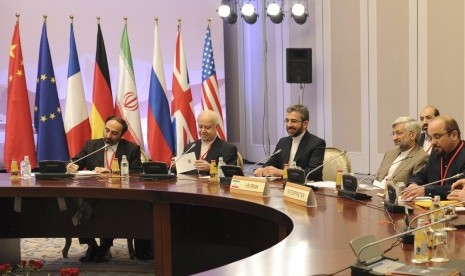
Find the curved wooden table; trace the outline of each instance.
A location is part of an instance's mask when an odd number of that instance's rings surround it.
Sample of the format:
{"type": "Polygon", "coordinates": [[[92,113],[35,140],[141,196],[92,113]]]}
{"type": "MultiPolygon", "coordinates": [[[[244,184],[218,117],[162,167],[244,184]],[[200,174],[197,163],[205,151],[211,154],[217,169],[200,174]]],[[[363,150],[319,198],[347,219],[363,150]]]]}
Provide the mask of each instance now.
{"type": "MultiPolygon", "coordinates": [[[[392,223],[387,213],[380,209],[382,201],[375,195],[371,201],[360,202],[335,197],[331,189],[316,190],[318,207],[308,208],[285,202],[280,183],[271,183],[271,196],[267,198],[258,198],[230,195],[228,186],[220,185],[195,177],[181,177],[174,181],[143,181],[133,174],[129,180],[97,178],[41,181],[10,180],[8,174],[0,174],[0,238],[39,237],[106,237],[148,239],[154,239],[156,275],[181,275],[199,273],[203,275],[301,275],[330,274],[354,264],[356,259],[349,245],[350,240],[359,236],[373,234],[380,239],[400,232],[404,226],[402,215],[392,214],[392,223]],[[79,197],[91,205],[92,216],[75,227],[71,220],[79,208],[79,197]],[[57,197],[65,198],[67,209],[63,211],[58,210],[57,197]],[[15,198],[21,198],[21,213],[14,211],[15,198]]],[[[409,262],[412,254],[412,246],[396,246],[388,255],[394,256],[405,262],[409,262]]],[[[450,254],[453,259],[465,256],[463,231],[456,231],[455,248],[450,254]]],[[[345,270],[339,275],[348,275],[350,270],[345,270]]],[[[391,243],[381,245],[387,249],[391,243]]]]}

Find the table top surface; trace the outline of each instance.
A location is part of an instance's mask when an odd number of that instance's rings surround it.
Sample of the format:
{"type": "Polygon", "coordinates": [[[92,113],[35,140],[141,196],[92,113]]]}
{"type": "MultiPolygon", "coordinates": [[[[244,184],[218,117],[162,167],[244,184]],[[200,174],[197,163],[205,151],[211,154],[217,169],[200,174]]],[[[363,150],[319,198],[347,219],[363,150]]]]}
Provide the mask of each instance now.
{"type": "MultiPolygon", "coordinates": [[[[387,213],[382,206],[382,199],[376,196],[376,192],[365,191],[374,195],[371,200],[359,201],[337,197],[332,189],[319,189],[315,191],[318,207],[303,207],[283,200],[283,190],[279,181],[270,183],[271,197],[257,197],[230,195],[229,186],[214,184],[207,179],[194,176],[179,176],[176,180],[158,181],[142,181],[137,175],[133,175],[128,179],[112,178],[97,176],[84,178],[59,180],[11,179],[9,174],[0,174],[0,197],[70,197],[113,198],[147,200],[165,200],[171,202],[183,202],[187,204],[199,204],[260,214],[274,220],[281,220],[281,217],[288,217],[292,221],[293,229],[285,239],[268,249],[242,260],[202,273],[204,275],[235,275],[239,273],[250,275],[302,275],[331,274],[355,263],[356,258],[349,244],[350,240],[365,235],[373,235],[380,239],[402,232],[405,225],[402,214],[387,213]]],[[[449,253],[451,258],[459,259],[465,257],[464,232],[459,230],[455,232],[454,246],[449,253]]],[[[386,254],[397,258],[409,264],[412,254],[412,246],[399,244],[386,254]]],[[[422,207],[414,206],[412,217],[426,211],[422,207]]],[[[397,240],[393,239],[380,245],[384,250],[397,240]]],[[[349,275],[351,270],[345,270],[338,275],[349,275]]]]}

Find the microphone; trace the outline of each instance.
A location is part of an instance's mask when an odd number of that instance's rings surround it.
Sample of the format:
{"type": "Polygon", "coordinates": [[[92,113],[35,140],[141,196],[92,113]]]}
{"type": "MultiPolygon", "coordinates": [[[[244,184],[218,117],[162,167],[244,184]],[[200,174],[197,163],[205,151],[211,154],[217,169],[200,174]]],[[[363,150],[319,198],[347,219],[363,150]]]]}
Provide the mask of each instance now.
{"type": "Polygon", "coordinates": [[[196,146],[196,143],[193,143],[189,148],[189,149],[182,153],[177,160],[176,160],[170,164],[169,171],[168,169],[168,174],[171,174],[171,170],[173,166],[174,165],[175,165],[177,161],[178,161],[190,151],[196,146]]]}
{"type": "Polygon", "coordinates": [[[280,149],[278,150],[269,156],[264,158],[261,160],[255,163],[251,166],[248,168],[247,169],[244,175],[247,176],[249,171],[250,171],[251,168],[259,164],[260,163],[267,161],[273,156],[276,155],[282,151],[282,149],[280,149]]]}
{"type": "Polygon", "coordinates": [[[371,177],[376,175],[380,172],[388,168],[389,168],[393,165],[406,160],[411,158],[414,156],[407,156],[390,164],[381,168],[374,173],[369,175],[366,177],[362,179],[358,182],[358,184],[362,184],[363,182],[364,181],[371,177]]]}
{"type": "MultiPolygon", "coordinates": [[[[389,212],[398,213],[402,213],[406,207],[407,206],[398,205],[398,200],[401,195],[406,192],[436,184],[441,182],[442,181],[447,181],[449,180],[458,178],[464,175],[463,173],[459,173],[455,175],[444,179],[435,181],[416,187],[409,190],[406,189],[402,191],[397,195],[395,195],[395,199],[394,202],[389,201],[389,199],[385,199],[384,201],[384,205],[385,209],[389,212]]],[[[394,188],[388,187],[389,192],[396,193],[394,188]]]]}
{"type": "Polygon", "coordinates": [[[70,165],[68,164],[73,164],[82,160],[98,152],[111,146],[113,146],[108,144],[109,145],[104,145],[104,146],[86,155],[78,159],[73,161],[72,159],[70,163],[67,164],[70,165]]]}
{"type": "Polygon", "coordinates": [[[325,161],[320,165],[308,172],[306,176],[305,177],[304,185],[306,185],[309,175],[314,172],[318,170],[335,159],[347,153],[347,151],[342,151],[342,152],[330,159],[325,161]]]}
{"type": "MultiPolygon", "coordinates": [[[[368,262],[372,260],[363,260],[361,257],[362,253],[368,248],[381,243],[387,241],[391,239],[396,238],[415,232],[415,231],[430,227],[431,226],[449,221],[453,218],[445,218],[443,219],[418,228],[409,230],[398,234],[387,237],[383,239],[368,243],[362,246],[359,251],[354,253],[356,253],[357,261],[355,265],[356,270],[361,268],[356,266],[365,265],[369,265],[373,263],[374,262],[368,262]]],[[[355,242],[364,237],[360,237],[358,238],[354,239],[350,242],[352,246],[355,242]]],[[[379,258],[374,261],[375,262],[379,261],[379,258]]],[[[352,269],[354,269],[354,266],[351,266],[352,269]]]]}
{"type": "Polygon", "coordinates": [[[446,205],[437,209],[420,214],[411,219],[408,225],[407,230],[410,230],[411,228],[412,222],[422,216],[428,215],[436,212],[439,211],[446,209],[450,207],[461,205],[465,203],[465,201],[460,201],[455,203],[446,205]]]}

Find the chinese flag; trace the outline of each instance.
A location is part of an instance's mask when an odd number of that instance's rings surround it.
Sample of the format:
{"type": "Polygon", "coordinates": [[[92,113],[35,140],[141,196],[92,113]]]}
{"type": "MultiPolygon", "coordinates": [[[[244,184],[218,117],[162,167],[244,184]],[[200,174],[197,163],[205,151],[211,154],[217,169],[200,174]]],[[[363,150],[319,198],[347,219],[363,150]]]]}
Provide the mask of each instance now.
{"type": "Polygon", "coordinates": [[[7,170],[9,172],[12,159],[17,159],[18,162],[23,159],[25,155],[28,155],[33,168],[37,166],[31,115],[25,76],[21,46],[19,28],[19,18],[17,18],[9,54],[8,89],[7,108],[4,153],[4,159],[7,170]]]}

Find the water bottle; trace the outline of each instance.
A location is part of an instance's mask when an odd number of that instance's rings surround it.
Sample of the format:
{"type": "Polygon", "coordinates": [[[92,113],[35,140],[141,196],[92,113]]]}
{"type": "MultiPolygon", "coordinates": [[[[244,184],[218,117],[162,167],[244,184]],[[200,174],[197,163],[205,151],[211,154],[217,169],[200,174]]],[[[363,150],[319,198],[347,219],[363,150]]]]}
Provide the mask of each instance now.
{"type": "Polygon", "coordinates": [[[124,156],[123,154],[121,162],[121,175],[122,177],[126,177],[129,176],[129,165],[128,161],[125,154],[124,156]]]}
{"type": "Polygon", "coordinates": [[[224,161],[223,162],[223,157],[219,157],[218,166],[217,165],[218,169],[218,177],[224,177],[224,174],[221,168],[224,165],[226,165],[224,161]]]}
{"type": "Polygon", "coordinates": [[[11,179],[15,179],[17,180],[19,176],[19,172],[17,160],[14,157],[11,162],[10,173],[10,177],[11,179]]]}
{"type": "Polygon", "coordinates": [[[118,162],[118,158],[115,157],[112,162],[111,165],[111,172],[112,176],[120,176],[121,172],[120,171],[120,167],[118,162]]]}
{"type": "Polygon", "coordinates": [[[216,161],[215,160],[211,160],[210,167],[210,180],[213,182],[219,182],[218,175],[218,170],[216,165],[216,161]]]}
{"type": "Polygon", "coordinates": [[[342,189],[343,175],[342,169],[337,169],[337,172],[335,182],[335,190],[338,191],[342,189]]]}
{"type": "Polygon", "coordinates": [[[28,155],[24,156],[24,160],[20,162],[21,176],[23,178],[30,178],[31,176],[31,167],[28,155]]]}
{"type": "MultiPolygon", "coordinates": [[[[414,239],[414,255],[412,261],[414,263],[425,263],[429,261],[428,254],[428,236],[425,228],[424,228],[416,231],[415,230],[414,239]]],[[[418,228],[420,228],[424,226],[424,221],[422,218],[418,219],[418,228]]]]}

